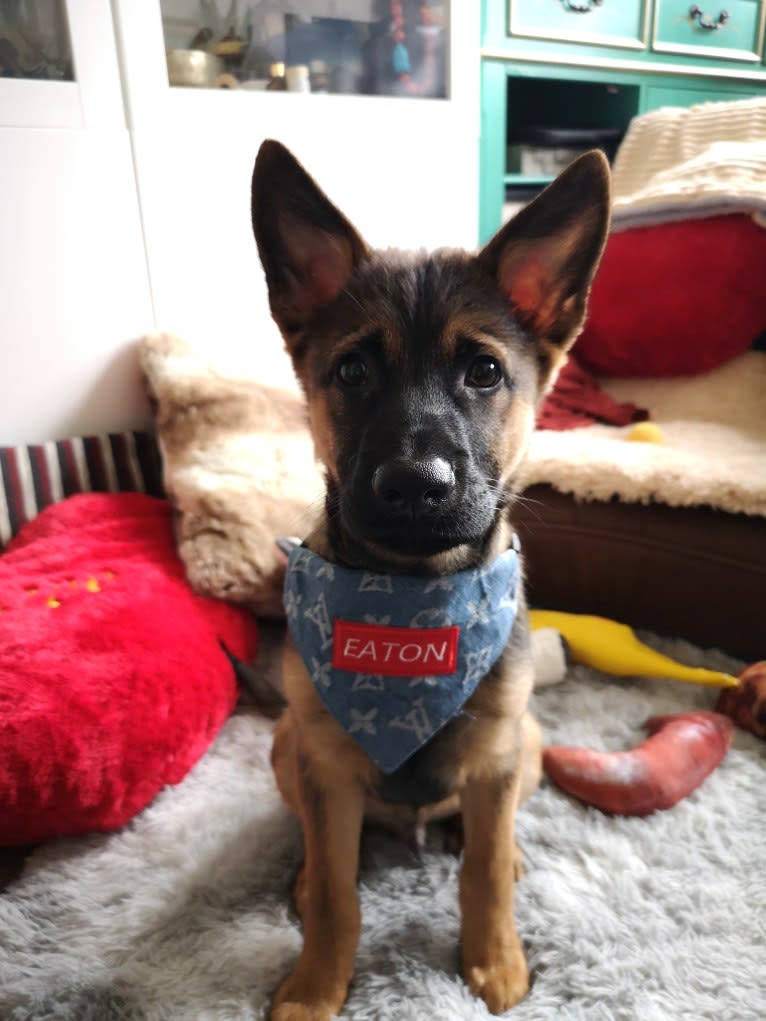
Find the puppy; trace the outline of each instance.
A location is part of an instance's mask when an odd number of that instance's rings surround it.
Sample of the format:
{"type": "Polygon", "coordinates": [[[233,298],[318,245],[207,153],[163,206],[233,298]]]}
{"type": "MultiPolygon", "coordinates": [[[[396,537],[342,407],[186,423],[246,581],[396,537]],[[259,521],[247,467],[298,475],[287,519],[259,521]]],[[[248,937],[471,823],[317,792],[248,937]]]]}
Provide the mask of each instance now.
{"type": "Polygon", "coordinates": [[[327,473],[323,519],[290,558],[284,598],[290,633],[284,658],[286,709],[276,729],[272,760],[280,792],[302,822],[306,857],[294,890],[305,939],[295,968],[275,994],[273,1021],[323,1021],[341,1010],[352,975],[361,926],[356,885],[363,818],[418,825],[459,810],[465,845],[460,882],[462,972],[469,987],[497,1014],[520,1002],[529,988],[528,969],[513,917],[513,891],[521,860],[514,839],[514,812],[540,781],[540,734],[526,707],[532,681],[519,553],[508,511],[534,425],[537,406],[582,325],[590,286],[608,233],[609,167],[600,152],[585,153],[475,255],[446,249],[430,254],[372,250],[283,145],[267,140],[256,157],[252,195],[253,227],[274,314],[306,396],[314,445],[327,473]]]}

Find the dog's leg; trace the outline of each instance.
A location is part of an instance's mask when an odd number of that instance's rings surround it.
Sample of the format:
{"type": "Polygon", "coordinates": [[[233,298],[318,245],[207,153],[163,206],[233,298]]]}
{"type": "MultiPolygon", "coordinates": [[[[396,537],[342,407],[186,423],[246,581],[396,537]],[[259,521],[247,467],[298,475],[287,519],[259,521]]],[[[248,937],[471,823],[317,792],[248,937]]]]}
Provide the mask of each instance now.
{"type": "Polygon", "coordinates": [[[341,1010],[352,975],[360,928],[360,912],[356,885],[364,796],[359,783],[337,771],[332,777],[321,775],[313,765],[311,771],[298,769],[298,784],[305,845],[305,861],[300,881],[300,904],[304,933],[304,944],[296,966],[275,995],[271,1021],[326,1021],[341,1010]]]}
{"type": "Polygon", "coordinates": [[[464,978],[473,992],[483,998],[492,1013],[502,1013],[515,1005],[526,995],[529,985],[528,967],[516,929],[513,914],[514,881],[520,870],[520,853],[515,843],[514,832],[515,813],[520,799],[528,796],[540,779],[540,743],[539,731],[533,717],[526,715],[521,724],[521,744],[516,770],[500,777],[469,780],[462,792],[461,799],[464,833],[464,858],[460,882],[462,965],[464,978]]]}

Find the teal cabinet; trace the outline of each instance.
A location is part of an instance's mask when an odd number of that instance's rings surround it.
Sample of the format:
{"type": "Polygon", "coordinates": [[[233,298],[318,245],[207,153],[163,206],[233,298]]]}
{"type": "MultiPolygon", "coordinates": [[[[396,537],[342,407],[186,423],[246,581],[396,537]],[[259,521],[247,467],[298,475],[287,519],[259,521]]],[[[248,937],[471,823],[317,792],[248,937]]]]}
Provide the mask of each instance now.
{"type": "Polygon", "coordinates": [[[680,0],[482,0],[480,187],[479,242],[484,243],[501,225],[506,204],[526,200],[552,179],[578,152],[597,144],[611,157],[632,117],[664,105],[688,106],[698,102],[766,96],[766,63],[764,59],[766,0],[722,0],[722,5],[709,7],[680,0]]]}

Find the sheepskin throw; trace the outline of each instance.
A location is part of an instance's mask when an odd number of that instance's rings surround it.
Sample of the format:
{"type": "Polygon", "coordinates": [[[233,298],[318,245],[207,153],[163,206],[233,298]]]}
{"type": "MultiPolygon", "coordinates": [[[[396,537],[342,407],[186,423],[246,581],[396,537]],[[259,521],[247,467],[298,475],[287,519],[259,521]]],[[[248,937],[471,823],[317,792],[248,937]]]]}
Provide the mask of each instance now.
{"type": "Polygon", "coordinates": [[[707,374],[667,379],[604,380],[601,385],[618,401],[630,400],[649,410],[651,419],[660,426],[665,440],[663,444],[626,441],[631,426],[620,428],[594,425],[564,433],[544,431],[534,434],[524,477],[527,484],[545,483],[584,500],[608,500],[614,497],[626,502],[650,503],[654,501],[677,507],[706,505],[730,512],[766,516],[766,354],[752,350],[707,374]]]}
{"type": "Polygon", "coordinates": [[[179,338],[164,333],[145,337],[140,347],[140,361],[155,409],[157,434],[162,454],[165,490],[176,511],[176,542],[190,582],[198,593],[249,605],[257,614],[281,617],[284,562],[273,543],[277,536],[306,533],[310,524],[309,509],[322,495],[321,479],[308,433],[305,404],[297,394],[261,385],[244,377],[233,378],[215,370],[179,338]]]}

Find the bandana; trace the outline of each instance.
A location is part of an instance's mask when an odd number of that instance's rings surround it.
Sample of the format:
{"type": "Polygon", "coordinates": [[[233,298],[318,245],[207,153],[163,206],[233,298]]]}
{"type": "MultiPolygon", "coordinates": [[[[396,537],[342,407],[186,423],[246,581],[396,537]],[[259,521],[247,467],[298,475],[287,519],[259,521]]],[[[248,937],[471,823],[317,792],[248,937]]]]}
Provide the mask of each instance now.
{"type": "Polygon", "coordinates": [[[455,717],[504,649],[517,613],[521,571],[516,542],[514,546],[488,565],[441,577],[417,577],[370,573],[334,565],[303,547],[294,548],[289,556],[283,603],[290,632],[315,688],[329,711],[346,731],[386,774],[394,771],[455,717]]]}

